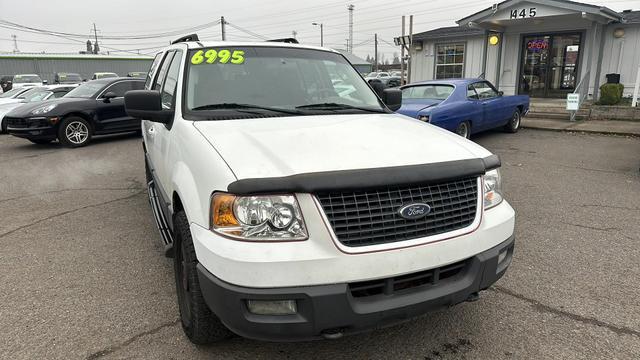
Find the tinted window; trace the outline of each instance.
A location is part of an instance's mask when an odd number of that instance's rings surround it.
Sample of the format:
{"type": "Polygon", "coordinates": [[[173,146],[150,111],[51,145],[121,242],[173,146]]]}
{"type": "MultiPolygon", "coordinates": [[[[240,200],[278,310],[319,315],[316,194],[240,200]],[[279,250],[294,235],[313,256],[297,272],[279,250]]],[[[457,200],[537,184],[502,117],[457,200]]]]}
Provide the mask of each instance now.
{"type": "Polygon", "coordinates": [[[491,85],[486,82],[477,82],[479,83],[474,83],[473,86],[477,93],[479,99],[488,99],[493,98],[498,96],[497,92],[491,85]]]}
{"type": "Polygon", "coordinates": [[[164,60],[163,60],[161,68],[160,68],[152,89],[155,90],[160,90],[169,66],[175,52],[173,51],[167,53],[164,60]]]}
{"type": "Polygon", "coordinates": [[[102,97],[106,92],[111,92],[115,93],[116,97],[123,97],[126,91],[132,90],[131,83],[129,82],[123,81],[114,84],[109,87],[104,91],[102,97]]]}
{"type": "Polygon", "coordinates": [[[169,109],[173,108],[174,102],[174,96],[176,91],[181,57],[182,51],[177,51],[174,56],[170,66],[167,73],[162,90],[162,107],[169,109]]]}
{"type": "Polygon", "coordinates": [[[152,81],[152,76],[154,73],[156,69],[159,64],[162,57],[162,53],[161,53],[156,54],[156,55],[146,76],[144,87],[145,89],[149,90],[151,89],[152,81]]]}

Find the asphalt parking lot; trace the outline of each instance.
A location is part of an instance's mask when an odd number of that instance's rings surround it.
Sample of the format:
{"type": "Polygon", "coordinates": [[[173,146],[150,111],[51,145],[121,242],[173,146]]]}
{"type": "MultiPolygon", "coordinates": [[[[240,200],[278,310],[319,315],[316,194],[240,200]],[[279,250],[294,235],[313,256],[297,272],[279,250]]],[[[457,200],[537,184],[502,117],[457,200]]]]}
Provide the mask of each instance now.
{"type": "Polygon", "coordinates": [[[517,213],[515,258],[507,275],[477,301],[434,313],[398,326],[332,341],[289,344],[266,343],[237,338],[209,347],[194,347],[182,333],[175,300],[172,262],[161,255],[159,236],[152,219],[144,188],[144,173],[140,137],[129,135],[96,141],[88,147],[72,150],[53,145],[39,146],[8,136],[0,136],[0,358],[22,359],[65,358],[233,359],[237,358],[464,359],[623,359],[640,358],[640,138],[633,138],[523,130],[515,136],[493,131],[473,139],[502,157],[505,193],[517,213]]]}

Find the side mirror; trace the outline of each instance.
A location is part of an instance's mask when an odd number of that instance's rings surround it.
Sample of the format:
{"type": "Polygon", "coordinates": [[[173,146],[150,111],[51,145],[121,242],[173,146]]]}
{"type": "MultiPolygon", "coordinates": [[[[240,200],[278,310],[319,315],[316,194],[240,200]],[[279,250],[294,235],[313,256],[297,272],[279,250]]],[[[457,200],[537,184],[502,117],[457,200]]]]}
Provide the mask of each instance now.
{"type": "Polygon", "coordinates": [[[395,111],[399,110],[402,105],[402,91],[398,89],[384,89],[382,96],[383,101],[390,110],[395,111]]]}
{"type": "Polygon", "coordinates": [[[381,98],[383,98],[383,93],[386,88],[386,87],[380,80],[376,79],[371,81],[370,80],[370,85],[377,95],[381,98]]]}
{"type": "Polygon", "coordinates": [[[498,95],[501,96],[505,95],[504,94],[504,92],[502,91],[498,91],[498,95]]]}
{"type": "Polygon", "coordinates": [[[110,91],[102,95],[102,98],[105,103],[111,102],[110,101],[110,100],[117,97],[117,96],[114,92],[110,91]]]}
{"type": "Polygon", "coordinates": [[[175,112],[171,110],[166,110],[162,108],[161,96],[159,91],[147,90],[131,90],[125,93],[124,102],[126,111],[128,115],[137,118],[165,124],[171,123],[175,112]]]}

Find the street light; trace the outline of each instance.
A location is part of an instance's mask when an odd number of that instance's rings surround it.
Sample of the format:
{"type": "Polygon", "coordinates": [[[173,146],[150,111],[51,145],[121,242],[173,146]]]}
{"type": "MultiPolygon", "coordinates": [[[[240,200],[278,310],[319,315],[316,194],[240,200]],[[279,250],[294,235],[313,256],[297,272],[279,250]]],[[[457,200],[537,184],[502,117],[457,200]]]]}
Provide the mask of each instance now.
{"type": "Polygon", "coordinates": [[[321,47],[323,47],[323,23],[319,23],[313,22],[312,25],[315,26],[320,26],[320,31],[321,41],[321,47]]]}

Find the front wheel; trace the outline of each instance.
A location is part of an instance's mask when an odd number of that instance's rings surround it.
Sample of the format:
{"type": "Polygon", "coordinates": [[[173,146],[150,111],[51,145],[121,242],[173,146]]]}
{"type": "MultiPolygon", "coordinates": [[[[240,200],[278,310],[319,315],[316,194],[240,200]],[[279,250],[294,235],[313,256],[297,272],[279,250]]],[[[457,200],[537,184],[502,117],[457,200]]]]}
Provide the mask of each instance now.
{"type": "Polygon", "coordinates": [[[72,148],[84,146],[90,142],[92,134],[91,133],[91,127],[88,121],[79,117],[69,117],[64,119],[60,125],[58,132],[58,139],[63,146],[72,148]]]}
{"type": "Polygon", "coordinates": [[[232,334],[206,305],[200,286],[196,267],[198,263],[186,215],[183,210],[175,215],[174,269],[180,316],[183,329],[190,341],[196,344],[208,344],[226,339],[232,334]]]}
{"type": "Polygon", "coordinates": [[[1,119],[0,120],[0,133],[5,134],[3,133],[7,133],[7,126],[8,126],[6,122],[1,119]]]}
{"type": "Polygon", "coordinates": [[[504,130],[507,132],[511,133],[515,133],[519,130],[521,122],[521,114],[517,109],[513,114],[511,118],[508,123],[504,126],[504,130]]]}
{"type": "Polygon", "coordinates": [[[471,134],[471,127],[469,122],[468,121],[464,121],[458,125],[455,131],[456,133],[457,134],[467,139],[469,139],[471,134]]]}

